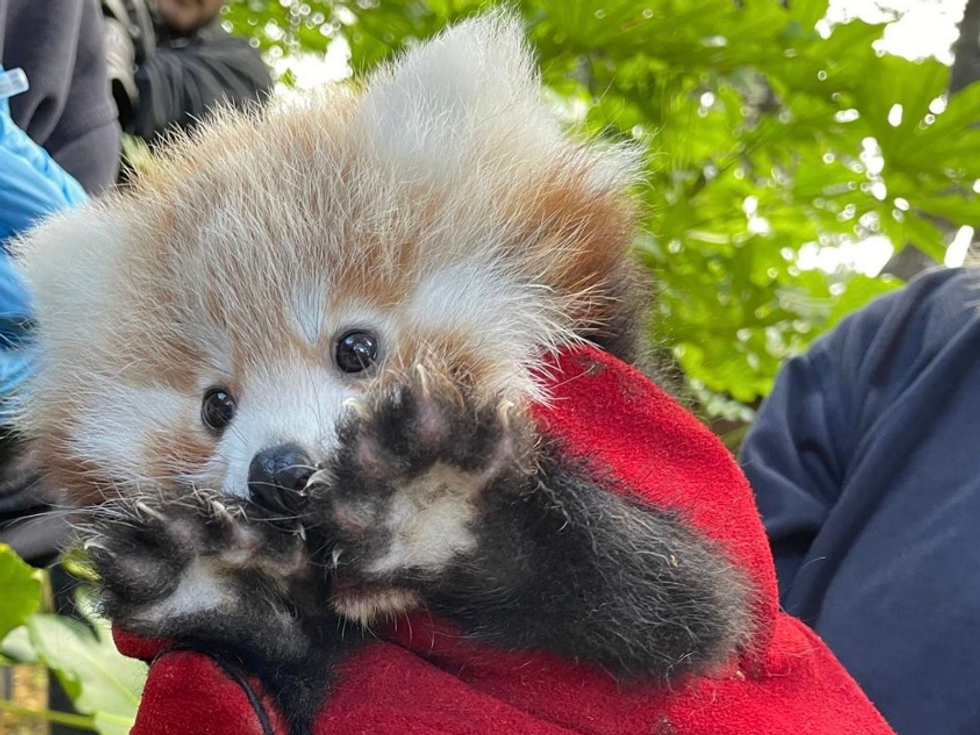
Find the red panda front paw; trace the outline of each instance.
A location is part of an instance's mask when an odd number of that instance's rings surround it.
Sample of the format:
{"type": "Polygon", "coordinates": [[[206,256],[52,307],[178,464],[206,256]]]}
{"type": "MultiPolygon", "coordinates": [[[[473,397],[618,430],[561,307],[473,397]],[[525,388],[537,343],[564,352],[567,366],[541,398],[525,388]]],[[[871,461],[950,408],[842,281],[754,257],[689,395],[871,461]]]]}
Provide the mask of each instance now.
{"type": "Polygon", "coordinates": [[[256,592],[271,604],[278,594],[288,594],[288,584],[306,574],[308,565],[303,540],[268,522],[249,517],[255,509],[238,500],[218,493],[194,490],[175,497],[118,498],[91,509],[79,528],[84,546],[101,579],[103,605],[108,616],[123,627],[143,635],[180,639],[206,630],[214,619],[239,615],[242,610],[254,609],[256,592]]]}
{"type": "Polygon", "coordinates": [[[320,708],[336,663],[359,642],[359,635],[344,636],[344,628],[329,607],[329,578],[308,551],[323,544],[315,529],[287,531],[255,505],[214,492],[194,490],[175,497],[112,500],[92,510],[82,529],[84,545],[102,580],[102,601],[105,614],[123,629],[148,637],[161,638],[243,666],[246,671],[259,677],[291,724],[290,733],[311,732],[310,723],[320,708]]]}
{"type": "Polygon", "coordinates": [[[340,613],[366,622],[378,615],[403,610],[416,604],[415,585],[438,577],[454,560],[473,551],[477,541],[472,529],[483,497],[488,492],[506,492],[525,485],[531,471],[534,440],[530,426],[513,405],[500,400],[478,400],[467,389],[419,366],[407,380],[352,405],[349,417],[339,426],[340,449],[326,474],[330,480],[310,489],[310,510],[315,516],[314,524],[325,529],[334,542],[327,565],[336,568],[333,596],[334,606],[340,613]]]}

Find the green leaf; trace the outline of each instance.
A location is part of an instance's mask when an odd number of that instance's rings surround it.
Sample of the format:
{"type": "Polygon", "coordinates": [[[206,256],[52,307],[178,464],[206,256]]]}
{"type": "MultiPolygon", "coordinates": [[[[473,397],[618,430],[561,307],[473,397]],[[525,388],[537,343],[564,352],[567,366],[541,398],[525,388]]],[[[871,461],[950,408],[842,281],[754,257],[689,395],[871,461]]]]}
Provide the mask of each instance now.
{"type": "Polygon", "coordinates": [[[810,29],[822,18],[825,16],[829,4],[828,0],[789,0],[788,5],[790,14],[802,24],[805,28],[810,29]]]}
{"type": "Polygon", "coordinates": [[[0,610],[0,642],[4,639],[10,631],[24,624],[32,613],[39,608],[41,598],[41,589],[40,574],[20,559],[10,547],[4,544],[0,544],[0,610]]]}
{"type": "Polygon", "coordinates": [[[94,724],[95,728],[100,735],[128,735],[134,723],[134,716],[125,716],[99,711],[94,714],[94,724]]]}
{"type": "Polygon", "coordinates": [[[29,635],[26,626],[21,626],[12,631],[5,637],[0,645],[0,656],[16,663],[37,663],[37,655],[29,639],[29,635]]]}
{"type": "Polygon", "coordinates": [[[56,615],[34,615],[28,623],[30,639],[41,660],[54,670],[79,712],[93,715],[100,734],[111,735],[127,732],[134,720],[146,674],[146,665],[123,656],[117,652],[111,638],[108,623],[93,618],[89,621],[91,628],[79,621],[56,615]]]}

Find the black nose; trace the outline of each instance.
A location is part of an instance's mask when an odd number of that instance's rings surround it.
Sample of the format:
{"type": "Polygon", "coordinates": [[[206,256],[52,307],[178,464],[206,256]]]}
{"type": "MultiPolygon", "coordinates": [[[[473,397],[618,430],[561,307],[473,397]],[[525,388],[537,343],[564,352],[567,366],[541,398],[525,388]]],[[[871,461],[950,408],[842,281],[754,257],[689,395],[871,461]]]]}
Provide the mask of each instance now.
{"type": "Polygon", "coordinates": [[[314,463],[305,451],[296,445],[286,444],[261,451],[251,460],[248,476],[248,488],[252,501],[269,510],[288,513],[296,511],[302,498],[302,493],[315,469],[314,463]]]}

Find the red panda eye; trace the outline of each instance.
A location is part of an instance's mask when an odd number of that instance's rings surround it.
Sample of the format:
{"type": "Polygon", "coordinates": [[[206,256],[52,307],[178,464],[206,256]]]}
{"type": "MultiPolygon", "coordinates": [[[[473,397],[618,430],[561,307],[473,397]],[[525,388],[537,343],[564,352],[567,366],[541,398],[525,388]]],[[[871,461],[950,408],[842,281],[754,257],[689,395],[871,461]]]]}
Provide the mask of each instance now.
{"type": "Polygon", "coordinates": [[[335,354],[335,362],[339,369],[347,373],[356,373],[364,371],[376,361],[378,352],[378,343],[376,338],[372,333],[361,331],[352,331],[343,335],[338,341],[335,354]]]}
{"type": "Polygon", "coordinates": [[[201,415],[204,425],[214,433],[220,433],[228,426],[234,417],[235,409],[235,402],[231,395],[224,388],[212,388],[206,392],[203,401],[201,415]]]}

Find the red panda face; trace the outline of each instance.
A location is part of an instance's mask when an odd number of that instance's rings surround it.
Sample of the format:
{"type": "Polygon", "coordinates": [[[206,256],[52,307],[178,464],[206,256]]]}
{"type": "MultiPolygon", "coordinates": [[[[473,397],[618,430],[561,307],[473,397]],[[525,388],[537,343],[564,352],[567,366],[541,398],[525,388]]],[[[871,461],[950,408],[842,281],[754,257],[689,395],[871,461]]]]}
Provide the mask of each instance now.
{"type": "Polygon", "coordinates": [[[190,139],[179,141],[129,192],[110,196],[51,221],[16,246],[21,267],[36,296],[38,373],[19,419],[53,482],[78,503],[92,503],[110,494],[206,486],[244,497],[270,473],[316,469],[336,446],[336,426],[352,400],[390,384],[421,364],[471,391],[522,406],[545,399],[537,371],[542,355],[571,341],[621,333],[634,304],[623,299],[633,272],[626,252],[636,220],[628,188],[637,167],[636,152],[626,147],[586,145],[566,138],[541,99],[533,64],[516,31],[485,23],[446,34],[375,74],[361,94],[334,90],[255,114],[222,114],[190,139]]]}

